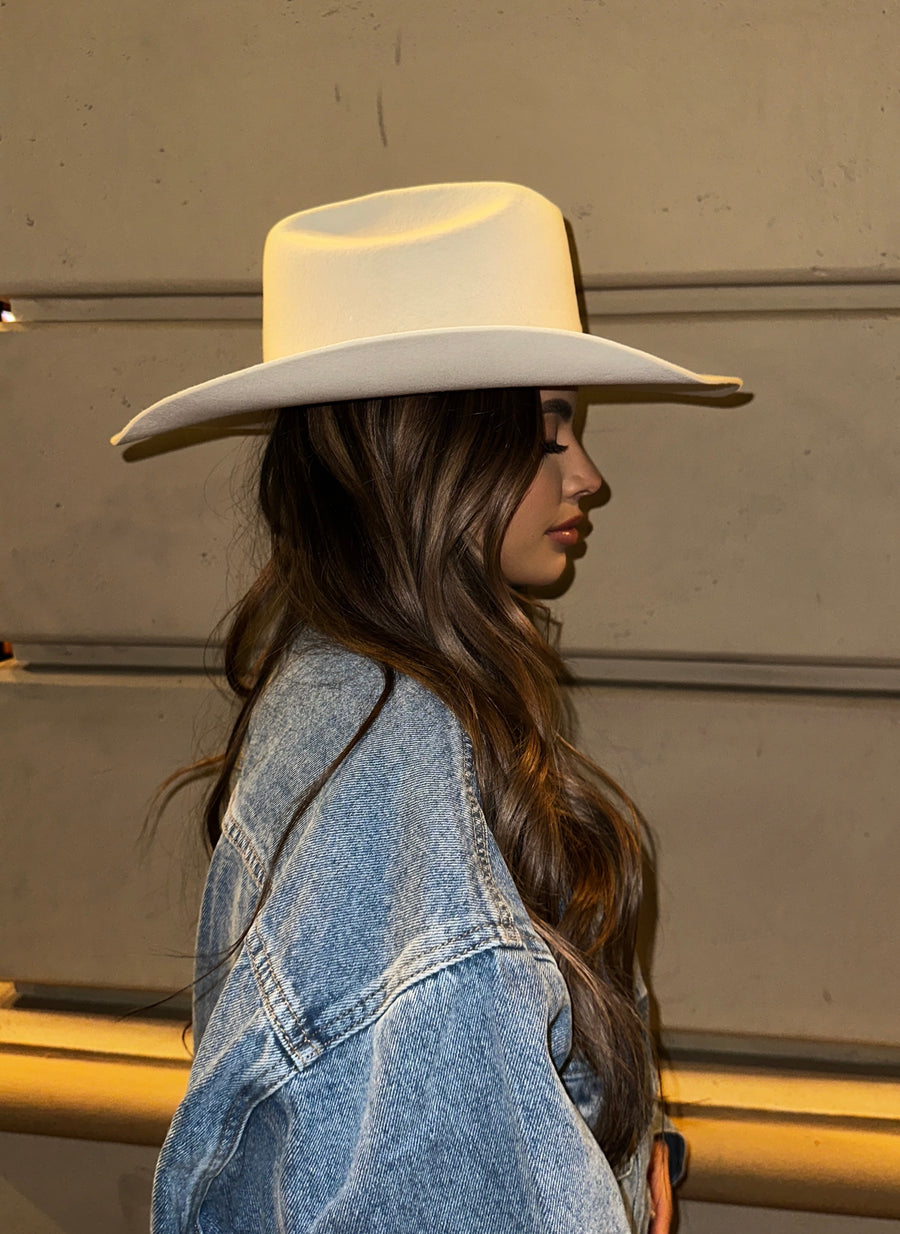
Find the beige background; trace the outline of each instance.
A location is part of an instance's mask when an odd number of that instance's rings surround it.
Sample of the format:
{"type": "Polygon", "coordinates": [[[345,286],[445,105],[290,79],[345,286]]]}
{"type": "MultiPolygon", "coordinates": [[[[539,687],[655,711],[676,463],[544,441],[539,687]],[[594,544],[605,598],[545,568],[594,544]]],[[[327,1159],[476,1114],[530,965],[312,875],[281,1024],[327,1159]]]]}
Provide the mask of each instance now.
{"type": "Polygon", "coordinates": [[[156,6],[100,0],[6,5],[9,154],[17,185],[2,227],[13,247],[4,276],[14,291],[53,293],[89,287],[257,287],[261,237],[274,220],[298,208],[395,185],[465,178],[523,181],[556,200],[573,224],[587,276],[679,275],[847,269],[889,273],[900,263],[900,230],[896,210],[896,5],[826,0],[747,0],[636,4],[631,0],[455,0],[443,3],[318,0],[232,0],[225,13],[213,0],[185,0],[162,21],[156,6]]]}
{"type": "MultiPolygon", "coordinates": [[[[571,589],[557,601],[566,646],[589,681],[577,700],[584,742],[637,796],[658,843],[651,975],[663,1029],[811,1043],[898,1045],[895,967],[900,665],[897,542],[900,238],[897,204],[899,4],[823,0],[633,4],[630,0],[503,0],[436,4],[283,0],[189,0],[176,6],[34,0],[0,7],[4,113],[0,145],[0,298],[11,299],[20,323],[0,329],[0,387],[5,429],[0,461],[0,632],[28,665],[0,671],[1,978],[63,986],[73,998],[95,986],[168,990],[186,981],[201,860],[185,801],[166,815],[154,845],[140,843],[147,802],[163,775],[213,743],[223,706],[198,673],[208,633],[247,580],[255,549],[238,513],[256,443],[237,439],[125,462],[105,442],[136,410],[176,388],[258,360],[260,246],[279,216],[330,199],[427,180],[482,178],[521,180],[556,200],[573,226],[592,329],[705,371],[741,373],[753,399],[723,406],[598,401],[587,413],[586,440],[609,484],[571,589]]],[[[8,1135],[0,1140],[0,1225],[17,1232],[144,1229],[151,1150],[8,1135]],[[72,1202],[54,1206],[47,1179],[72,1202]]],[[[682,1232],[871,1234],[896,1222],[686,1204],[682,1232]]]]}

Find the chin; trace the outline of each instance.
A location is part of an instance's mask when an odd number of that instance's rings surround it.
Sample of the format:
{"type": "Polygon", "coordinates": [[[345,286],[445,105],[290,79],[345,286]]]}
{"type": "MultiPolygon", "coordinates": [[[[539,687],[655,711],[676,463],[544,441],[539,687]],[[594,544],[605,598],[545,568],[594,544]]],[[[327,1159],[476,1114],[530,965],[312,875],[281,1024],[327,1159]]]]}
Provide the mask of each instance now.
{"type": "Polygon", "coordinates": [[[567,558],[563,556],[557,560],[541,567],[526,571],[521,571],[514,580],[509,580],[514,586],[523,587],[533,587],[538,588],[551,586],[559,580],[564,573],[567,563],[567,558]]]}

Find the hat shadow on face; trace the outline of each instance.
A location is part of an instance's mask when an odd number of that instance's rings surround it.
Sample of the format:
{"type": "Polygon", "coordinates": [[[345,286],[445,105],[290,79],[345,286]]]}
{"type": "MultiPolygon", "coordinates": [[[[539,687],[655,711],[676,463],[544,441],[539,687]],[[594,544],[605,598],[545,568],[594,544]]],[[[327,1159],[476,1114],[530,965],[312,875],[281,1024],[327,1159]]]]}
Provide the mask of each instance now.
{"type": "MultiPolygon", "coordinates": [[[[257,437],[267,435],[273,425],[276,412],[254,412],[236,414],[163,432],[125,447],[121,456],[128,463],[137,462],[192,446],[233,437],[257,437]]],[[[752,392],[743,392],[706,398],[694,393],[682,395],[669,391],[654,391],[648,388],[618,387],[581,387],[579,406],[610,404],[679,404],[691,407],[707,407],[724,410],[742,407],[753,399],[752,392]]],[[[588,510],[606,503],[595,496],[589,501],[588,510]]]]}
{"type": "MultiPolygon", "coordinates": [[[[723,411],[742,407],[754,399],[752,392],[740,392],[725,396],[703,398],[695,394],[680,395],[673,392],[631,387],[580,387],[574,423],[576,436],[582,439],[588,407],[594,408],[594,414],[602,414],[602,405],[638,404],[642,405],[677,404],[694,408],[700,407],[723,411]]],[[[574,580],[576,571],[575,563],[586,555],[588,548],[587,540],[595,528],[588,525],[578,543],[567,554],[566,567],[556,582],[545,587],[529,589],[538,599],[550,601],[557,599],[565,593],[574,580]]],[[[604,475],[600,488],[579,503],[585,515],[600,509],[612,500],[613,492],[604,475]]]]}

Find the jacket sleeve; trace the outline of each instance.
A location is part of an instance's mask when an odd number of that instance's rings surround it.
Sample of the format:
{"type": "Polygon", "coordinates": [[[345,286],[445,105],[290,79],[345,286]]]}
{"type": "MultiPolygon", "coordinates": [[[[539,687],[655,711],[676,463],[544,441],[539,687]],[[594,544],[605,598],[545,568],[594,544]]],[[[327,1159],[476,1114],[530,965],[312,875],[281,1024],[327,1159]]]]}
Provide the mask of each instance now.
{"type": "Polygon", "coordinates": [[[197,1222],[204,1234],[275,1230],[302,1234],[525,1234],[628,1234],[630,1227],[612,1170],[562,1083],[553,1060],[554,1017],[569,1014],[554,1003],[549,963],[518,947],[494,946],[444,967],[403,990],[374,1022],[338,1041],[306,1067],[291,1070],[282,1086],[252,1108],[234,1152],[208,1184],[197,1222]]]}

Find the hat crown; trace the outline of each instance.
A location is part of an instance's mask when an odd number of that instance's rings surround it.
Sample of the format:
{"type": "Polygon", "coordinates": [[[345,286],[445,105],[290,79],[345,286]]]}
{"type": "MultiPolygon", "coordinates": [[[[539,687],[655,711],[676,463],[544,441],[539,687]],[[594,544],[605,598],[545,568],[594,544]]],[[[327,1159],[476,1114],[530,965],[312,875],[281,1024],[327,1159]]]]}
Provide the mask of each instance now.
{"type": "Polygon", "coordinates": [[[279,222],[267,236],[263,265],[263,356],[268,361],[354,340],[432,330],[495,326],[581,330],[565,223],[558,208],[534,190],[500,181],[433,185],[386,191],[297,213],[279,222]]]}
{"type": "Polygon", "coordinates": [[[111,440],[121,445],[179,428],[239,414],[265,417],[276,408],[425,392],[512,386],[649,385],[723,394],[741,387],[738,379],[697,374],[647,353],[582,331],[565,222],[558,208],[534,190],[502,181],[429,185],[383,192],[306,210],[283,219],[268,233],[263,260],[263,363],[202,382],[162,399],[137,415],[111,440]]]}

